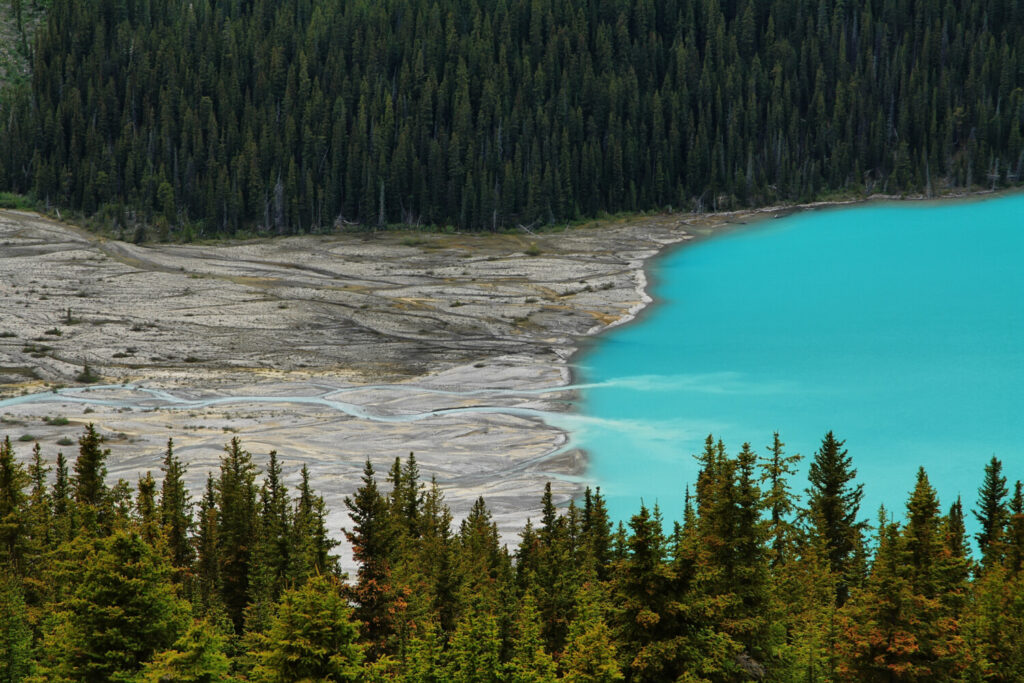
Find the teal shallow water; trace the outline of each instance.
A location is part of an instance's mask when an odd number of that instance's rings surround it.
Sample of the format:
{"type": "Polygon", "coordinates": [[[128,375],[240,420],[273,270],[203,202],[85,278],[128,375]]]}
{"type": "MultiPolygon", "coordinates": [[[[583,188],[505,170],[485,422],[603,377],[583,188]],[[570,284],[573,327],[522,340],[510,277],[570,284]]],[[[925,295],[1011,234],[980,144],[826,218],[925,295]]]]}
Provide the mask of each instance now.
{"type": "MultiPolygon", "coordinates": [[[[994,454],[1001,458],[1010,482],[1024,475],[1024,194],[987,200],[881,204],[808,212],[758,224],[672,252],[653,266],[655,303],[640,320],[607,333],[580,359],[579,374],[588,385],[579,408],[587,419],[574,436],[591,456],[591,480],[602,487],[614,517],[627,520],[644,503],[659,503],[667,520],[681,518],[684,488],[696,479],[695,455],[709,432],[723,439],[731,454],[746,440],[762,455],[777,429],[790,452],[811,456],[829,428],[845,442],[866,492],[861,516],[873,521],[880,503],[901,515],[918,466],[925,466],[945,508],[958,495],[972,508],[984,464],[994,454]]],[[[793,485],[800,492],[807,486],[802,474],[793,485]]]]}

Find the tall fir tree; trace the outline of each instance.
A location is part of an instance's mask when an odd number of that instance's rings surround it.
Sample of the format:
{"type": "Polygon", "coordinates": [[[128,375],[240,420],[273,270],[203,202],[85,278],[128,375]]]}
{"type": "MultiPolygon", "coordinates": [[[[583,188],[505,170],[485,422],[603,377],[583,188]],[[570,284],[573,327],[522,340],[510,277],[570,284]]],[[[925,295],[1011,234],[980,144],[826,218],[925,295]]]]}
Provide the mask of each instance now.
{"type": "Polygon", "coordinates": [[[113,503],[110,490],[105,481],[107,473],[106,460],[110,453],[109,449],[102,448],[104,440],[91,422],[85,427],[85,432],[79,439],[79,455],[74,464],[73,490],[78,509],[78,513],[86,527],[95,533],[105,531],[112,520],[113,512],[113,503]]]}
{"type": "Polygon", "coordinates": [[[353,496],[344,498],[353,527],[343,531],[352,548],[353,556],[359,566],[353,592],[356,619],[363,624],[362,641],[365,645],[367,659],[372,662],[391,652],[394,645],[393,639],[396,632],[396,612],[400,607],[392,574],[392,565],[396,539],[395,525],[384,497],[378,489],[372,463],[367,458],[363,470],[362,483],[353,496]]]}
{"type": "Polygon", "coordinates": [[[824,540],[830,567],[838,578],[836,601],[840,607],[849,596],[850,585],[856,579],[850,575],[859,538],[865,524],[857,519],[863,492],[863,484],[853,484],[857,471],[852,466],[852,459],[843,447],[845,442],[835,438],[830,430],[824,438],[810,465],[808,475],[810,486],[807,490],[808,500],[807,517],[813,533],[824,540]]]}
{"type": "Polygon", "coordinates": [[[973,513],[980,527],[975,537],[981,557],[981,567],[986,569],[1001,562],[1004,555],[1004,541],[1005,527],[1009,517],[1006,498],[1008,493],[1006,478],[1002,473],[1002,462],[994,456],[985,466],[983,482],[978,491],[977,506],[973,513]]]}
{"type": "Polygon", "coordinates": [[[168,440],[162,464],[163,478],[161,490],[159,514],[172,565],[180,570],[187,568],[191,565],[194,555],[194,550],[190,538],[193,524],[191,497],[184,481],[187,467],[174,452],[173,439],[168,440]]]}
{"type": "Polygon", "coordinates": [[[217,508],[216,529],[218,568],[221,596],[223,604],[237,631],[241,633],[243,629],[245,609],[251,599],[249,582],[254,545],[257,512],[256,503],[256,469],[250,453],[242,448],[240,440],[235,436],[224,450],[221,460],[219,477],[216,483],[217,508]]]}
{"type": "Polygon", "coordinates": [[[23,563],[26,543],[26,536],[28,521],[26,507],[27,502],[26,489],[30,482],[29,477],[21,463],[17,461],[9,437],[5,437],[0,444],[0,565],[19,575],[24,569],[23,563]]]}

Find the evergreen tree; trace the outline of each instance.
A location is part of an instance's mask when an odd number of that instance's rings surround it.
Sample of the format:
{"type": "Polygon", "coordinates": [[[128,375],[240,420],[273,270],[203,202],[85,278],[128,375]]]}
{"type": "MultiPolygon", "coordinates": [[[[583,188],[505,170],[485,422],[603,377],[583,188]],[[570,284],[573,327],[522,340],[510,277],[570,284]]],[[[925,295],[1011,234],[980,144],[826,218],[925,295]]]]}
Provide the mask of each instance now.
{"type": "Polygon", "coordinates": [[[246,609],[247,630],[261,632],[268,622],[271,606],[276,603],[285,585],[292,559],[294,542],[290,504],[286,488],[281,480],[281,470],[276,451],[271,451],[260,495],[259,513],[255,520],[255,543],[249,575],[249,604],[246,609]]]}
{"type": "Polygon", "coordinates": [[[1000,562],[1004,554],[1003,543],[1006,523],[1009,517],[1006,499],[1007,494],[1006,479],[1002,474],[1002,462],[994,456],[985,467],[983,482],[978,492],[977,507],[973,513],[981,529],[974,535],[981,555],[981,566],[986,569],[1000,562]]]}
{"type": "Polygon", "coordinates": [[[350,681],[354,682],[366,680],[362,667],[363,653],[357,642],[358,630],[352,619],[352,611],[336,578],[315,575],[301,588],[285,591],[270,627],[255,675],[256,680],[278,683],[308,680],[350,681]]]}
{"type": "Polygon", "coordinates": [[[0,683],[17,683],[25,679],[32,669],[32,631],[28,618],[28,611],[17,579],[7,571],[0,571],[0,683]]]}
{"type": "Polygon", "coordinates": [[[156,501],[155,494],[157,484],[148,470],[146,475],[139,478],[135,503],[136,513],[143,538],[151,545],[163,545],[160,536],[156,501]]]}
{"type": "Polygon", "coordinates": [[[1021,183],[1024,145],[1019,37],[1024,21],[1015,2],[915,3],[718,2],[578,5],[560,0],[547,4],[392,0],[380,6],[309,0],[290,13],[264,0],[238,5],[215,0],[208,7],[123,0],[97,12],[83,12],[73,0],[54,0],[31,48],[32,80],[6,88],[0,100],[0,185],[49,204],[72,208],[127,234],[195,237],[253,228],[272,233],[322,230],[344,225],[426,224],[487,231],[611,213],[674,207],[698,211],[798,201],[831,194],[930,193],[939,189],[1012,186],[1021,183]]]}
{"type": "Polygon", "coordinates": [[[97,433],[92,423],[86,426],[85,432],[79,439],[79,455],[73,466],[74,475],[72,482],[76,513],[84,527],[93,533],[102,533],[108,530],[113,517],[115,500],[105,481],[107,472],[106,460],[110,453],[109,449],[102,448],[103,437],[97,433]]]}
{"type": "Polygon", "coordinates": [[[163,683],[170,680],[179,683],[228,683],[235,679],[229,675],[231,661],[227,655],[227,637],[207,621],[198,621],[192,623],[172,647],[157,654],[147,663],[138,677],[139,683],[163,683]]]}
{"type": "Polygon", "coordinates": [[[357,620],[363,624],[362,641],[365,645],[368,660],[372,662],[391,651],[396,627],[396,612],[400,607],[392,577],[392,555],[395,549],[395,528],[385,499],[378,490],[371,462],[367,459],[363,471],[362,484],[353,496],[344,499],[353,523],[352,530],[343,530],[352,547],[353,557],[359,565],[353,596],[356,607],[354,613],[357,620]]]}
{"type": "Polygon", "coordinates": [[[1019,480],[1015,482],[1014,493],[1009,505],[1010,518],[1007,527],[1007,556],[1006,560],[1008,569],[1012,575],[1017,575],[1024,567],[1024,487],[1019,480]]]}
{"type": "Polygon", "coordinates": [[[168,439],[167,445],[162,465],[163,477],[160,501],[160,518],[172,565],[176,568],[183,569],[190,566],[194,555],[190,537],[193,522],[190,495],[184,481],[187,468],[175,454],[172,439],[168,439]]]}
{"type": "Polygon", "coordinates": [[[614,635],[607,623],[605,613],[609,605],[608,597],[599,582],[591,580],[584,583],[578,591],[575,612],[577,616],[569,626],[566,649],[560,665],[566,670],[562,680],[568,683],[611,683],[625,678],[617,661],[618,656],[614,635]]]}
{"type": "Polygon", "coordinates": [[[5,437],[0,446],[0,565],[17,574],[24,570],[23,563],[26,541],[25,535],[27,528],[26,507],[27,497],[24,489],[29,485],[29,477],[22,464],[15,460],[15,454],[9,438],[5,437]]]}
{"type": "Polygon", "coordinates": [[[522,600],[516,620],[516,633],[511,661],[508,662],[506,679],[511,683],[553,683],[556,679],[556,666],[550,655],[546,652],[541,632],[542,618],[531,592],[527,591],[522,600]]]}
{"type": "Polygon", "coordinates": [[[57,653],[55,665],[42,671],[43,678],[104,682],[131,680],[154,654],[170,646],[183,630],[188,606],[177,598],[168,580],[169,568],[158,554],[135,533],[119,531],[105,539],[96,541],[83,572],[82,578],[65,605],[56,629],[48,634],[42,647],[57,653]]]}
{"type": "Polygon", "coordinates": [[[339,570],[337,564],[337,557],[330,552],[340,544],[329,535],[326,524],[327,510],[322,496],[315,494],[310,486],[308,466],[302,466],[298,498],[293,515],[293,549],[290,560],[290,580],[296,584],[301,584],[310,573],[337,574],[339,570]]]}
{"type": "Polygon", "coordinates": [[[581,544],[585,560],[593,563],[598,579],[603,581],[608,579],[611,562],[612,538],[612,524],[609,518],[604,497],[602,495],[599,486],[592,494],[589,485],[584,491],[584,501],[581,544]]]}
{"type": "Polygon", "coordinates": [[[770,542],[772,567],[776,567],[787,560],[794,541],[795,530],[791,522],[791,517],[796,510],[793,494],[790,491],[789,480],[795,473],[795,467],[803,457],[799,455],[788,456],[784,454],[784,445],[777,431],[773,435],[773,443],[769,446],[770,456],[762,461],[761,483],[765,487],[764,498],[764,505],[768,513],[768,531],[770,542]]]}
{"type": "Polygon", "coordinates": [[[243,627],[245,609],[250,600],[249,578],[251,567],[257,511],[256,506],[255,466],[250,453],[242,449],[239,439],[235,436],[225,448],[225,455],[221,457],[220,474],[216,484],[217,508],[216,529],[218,572],[223,603],[239,634],[243,627]]]}
{"type": "Polygon", "coordinates": [[[71,536],[73,525],[71,502],[71,488],[67,464],[62,452],[58,452],[56,463],[55,478],[52,493],[54,521],[60,538],[65,540],[71,536]]]}
{"type": "Polygon", "coordinates": [[[839,578],[836,599],[839,606],[844,604],[849,594],[853,556],[864,523],[857,520],[861,500],[863,496],[863,484],[851,484],[856,476],[856,469],[852,468],[852,460],[843,447],[845,442],[836,439],[830,430],[825,436],[820,448],[815,454],[809,469],[808,509],[807,516],[814,534],[824,539],[831,569],[839,578]]]}
{"type": "Polygon", "coordinates": [[[221,581],[218,518],[218,509],[214,479],[211,472],[208,476],[204,495],[200,505],[198,532],[196,539],[197,560],[195,565],[196,581],[196,598],[201,608],[201,612],[205,614],[216,605],[220,604],[221,581]]]}
{"type": "Polygon", "coordinates": [[[95,429],[92,423],[86,426],[85,432],[79,439],[79,455],[74,465],[75,475],[73,481],[75,499],[80,505],[90,507],[98,510],[106,504],[109,493],[105,480],[107,472],[106,467],[106,459],[111,451],[102,448],[103,438],[95,429]]]}
{"type": "Polygon", "coordinates": [[[482,598],[478,597],[471,599],[452,636],[445,657],[444,680],[454,683],[489,683],[502,679],[501,644],[498,619],[482,598]]]}
{"type": "Polygon", "coordinates": [[[574,567],[574,549],[571,542],[570,519],[566,516],[559,516],[554,505],[550,483],[546,483],[542,500],[542,523],[537,535],[538,539],[535,584],[538,590],[536,603],[542,617],[544,638],[548,651],[560,652],[564,645],[567,627],[572,618],[572,610],[576,591],[578,587],[574,567]]]}
{"type": "Polygon", "coordinates": [[[907,525],[900,533],[896,524],[881,519],[878,551],[865,591],[857,596],[852,613],[855,623],[851,631],[858,635],[852,639],[853,650],[846,672],[854,680],[891,678],[898,675],[902,680],[959,681],[969,662],[958,616],[951,607],[956,595],[965,587],[950,570],[951,555],[943,548],[942,520],[939,514],[939,503],[923,468],[918,471],[917,483],[907,503],[907,525]]]}

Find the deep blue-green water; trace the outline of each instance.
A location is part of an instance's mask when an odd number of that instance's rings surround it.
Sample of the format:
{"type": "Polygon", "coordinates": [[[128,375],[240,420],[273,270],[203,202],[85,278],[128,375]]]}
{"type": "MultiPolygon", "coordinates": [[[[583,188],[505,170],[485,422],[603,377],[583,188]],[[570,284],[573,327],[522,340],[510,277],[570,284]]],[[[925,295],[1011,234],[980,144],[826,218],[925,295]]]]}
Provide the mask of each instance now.
{"type": "MultiPolygon", "coordinates": [[[[1011,482],[1024,474],[1024,194],[981,201],[891,203],[807,212],[750,226],[670,253],[653,266],[653,304],[639,320],[605,333],[579,361],[580,380],[595,386],[582,392],[582,426],[576,436],[591,456],[591,478],[607,496],[612,514],[621,519],[657,502],[668,520],[681,518],[684,487],[696,480],[695,460],[708,432],[722,438],[731,454],[746,440],[762,455],[777,429],[790,452],[805,454],[804,467],[828,429],[844,440],[866,490],[861,515],[873,522],[880,503],[901,516],[918,467],[925,466],[945,508],[958,495],[972,508],[985,461],[997,454],[1011,482]]],[[[793,488],[802,491],[807,483],[802,471],[793,488]]]]}

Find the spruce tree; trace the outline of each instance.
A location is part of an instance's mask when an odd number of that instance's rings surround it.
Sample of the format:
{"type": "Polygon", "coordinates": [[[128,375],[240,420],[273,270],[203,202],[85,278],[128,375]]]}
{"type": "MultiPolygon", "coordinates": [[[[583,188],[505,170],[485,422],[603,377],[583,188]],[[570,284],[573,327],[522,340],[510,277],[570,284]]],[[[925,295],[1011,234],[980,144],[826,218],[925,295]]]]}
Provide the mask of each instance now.
{"type": "Polygon", "coordinates": [[[559,516],[554,505],[550,483],[546,483],[542,500],[542,523],[537,532],[537,553],[535,563],[536,604],[543,619],[543,633],[548,652],[559,652],[563,649],[567,626],[572,617],[572,608],[577,587],[573,548],[571,546],[568,516],[559,516]]]}
{"type": "Polygon", "coordinates": [[[113,517],[115,501],[111,491],[104,482],[107,474],[106,460],[110,453],[109,449],[102,448],[104,440],[91,423],[86,426],[85,432],[79,439],[79,455],[73,466],[74,474],[72,481],[77,513],[80,517],[81,522],[91,533],[103,533],[107,531],[113,517]]]}
{"type": "Polygon", "coordinates": [[[470,598],[457,624],[444,657],[445,663],[443,680],[453,683],[486,683],[502,680],[504,674],[501,658],[502,645],[498,620],[493,608],[493,604],[483,596],[478,595],[470,598]]]}
{"type": "Polygon", "coordinates": [[[119,531],[106,538],[95,541],[84,568],[81,581],[74,587],[54,630],[47,634],[42,648],[56,652],[55,662],[41,672],[45,679],[70,679],[96,683],[132,679],[155,653],[164,650],[177,640],[187,622],[187,604],[176,597],[169,579],[169,565],[135,533],[119,531]]]}
{"type": "Polygon", "coordinates": [[[309,483],[309,468],[304,464],[301,470],[299,492],[293,515],[293,551],[290,562],[289,571],[290,580],[296,585],[301,585],[311,573],[330,574],[339,574],[338,557],[330,553],[340,544],[329,535],[326,524],[327,510],[322,496],[315,494],[309,483]]]}
{"type": "Polygon", "coordinates": [[[73,525],[71,503],[71,487],[67,463],[62,452],[58,452],[56,461],[55,478],[52,490],[53,510],[55,525],[61,540],[69,539],[73,525]]]}
{"type": "Polygon", "coordinates": [[[514,640],[512,656],[506,667],[506,680],[510,683],[554,683],[556,679],[556,666],[554,661],[545,649],[544,639],[541,634],[542,626],[542,618],[531,591],[527,590],[520,603],[515,625],[516,629],[514,640]]]}
{"type": "Polygon", "coordinates": [[[217,495],[213,475],[209,472],[204,494],[200,504],[197,536],[195,540],[196,549],[195,576],[195,595],[193,599],[198,603],[201,613],[205,615],[221,605],[221,569],[217,495]]]}
{"type": "Polygon", "coordinates": [[[255,672],[255,680],[271,683],[285,683],[291,681],[319,680],[357,683],[367,679],[362,667],[363,653],[358,643],[358,630],[342,587],[335,577],[313,576],[303,587],[286,591],[283,596],[265,639],[262,651],[258,653],[260,662],[255,672]]]}
{"type": "Polygon", "coordinates": [[[565,672],[562,680],[568,683],[611,683],[625,679],[618,661],[618,652],[614,635],[607,622],[606,614],[610,606],[609,598],[600,582],[591,579],[583,583],[576,596],[575,617],[569,627],[565,651],[560,663],[565,672]]]}
{"type": "Polygon", "coordinates": [[[768,514],[768,533],[771,552],[771,563],[774,568],[787,560],[793,545],[795,530],[790,518],[796,510],[795,498],[790,491],[789,480],[795,473],[795,467],[803,457],[799,455],[784,455],[784,444],[781,440],[778,432],[774,432],[772,443],[769,447],[770,456],[762,460],[761,482],[764,489],[764,504],[768,514]]]}
{"type": "Polygon", "coordinates": [[[10,571],[0,571],[0,683],[18,683],[26,678],[33,668],[32,645],[32,630],[28,610],[19,581],[10,571]]]}
{"type": "Polygon", "coordinates": [[[110,453],[109,449],[102,449],[103,437],[96,431],[95,426],[91,423],[86,426],[85,432],[79,439],[79,455],[75,462],[73,467],[75,475],[73,480],[75,500],[81,505],[98,509],[105,505],[109,490],[105,482],[107,472],[106,465],[106,460],[110,453]]]}
{"type": "Polygon", "coordinates": [[[396,592],[392,576],[392,564],[396,538],[395,527],[385,499],[378,490],[372,464],[368,458],[364,466],[362,483],[353,496],[344,498],[353,524],[351,529],[345,529],[344,534],[351,545],[354,558],[359,565],[356,583],[353,589],[356,619],[363,624],[362,637],[368,660],[372,662],[391,652],[396,628],[396,592]]]}
{"type": "Polygon", "coordinates": [[[1024,487],[1019,479],[1014,486],[1014,493],[1010,501],[1009,508],[1010,517],[1007,527],[1006,539],[1007,551],[1006,564],[1011,575],[1018,575],[1024,567],[1024,487]]]}
{"type": "Polygon", "coordinates": [[[852,460],[843,447],[845,441],[837,440],[830,430],[825,436],[811,463],[808,476],[811,487],[807,489],[808,501],[807,517],[814,534],[824,540],[830,567],[839,579],[836,597],[837,605],[842,606],[848,597],[850,586],[849,574],[858,540],[865,523],[857,520],[861,500],[863,496],[863,484],[852,484],[857,472],[852,466],[852,460]]]}
{"type": "Polygon", "coordinates": [[[28,474],[24,470],[24,466],[15,459],[15,454],[9,438],[5,437],[0,444],[0,565],[15,573],[20,573],[23,569],[23,559],[25,550],[28,519],[26,513],[27,498],[25,489],[30,483],[28,474]]]}
{"type": "Polygon", "coordinates": [[[160,528],[156,499],[156,482],[148,470],[145,475],[139,478],[135,503],[135,510],[142,537],[153,546],[164,546],[160,528]]]}
{"type": "Polygon", "coordinates": [[[1003,546],[1005,527],[1009,517],[1006,499],[1008,492],[1005,477],[1002,473],[1002,462],[994,456],[985,466],[983,482],[978,492],[977,506],[973,513],[980,527],[975,537],[981,556],[981,565],[984,570],[1002,561],[1004,551],[1003,546]]]}
{"type": "Polygon", "coordinates": [[[598,486],[592,493],[589,486],[585,489],[583,514],[581,545],[585,554],[585,562],[592,562],[599,580],[608,580],[611,559],[612,541],[612,524],[609,518],[605,501],[598,486]]]}
{"type": "Polygon", "coordinates": [[[147,663],[137,678],[138,683],[164,683],[171,680],[177,683],[229,683],[235,679],[230,676],[231,662],[227,654],[228,646],[227,637],[208,621],[197,621],[192,623],[173,645],[168,649],[158,653],[147,663]]]}
{"type": "Polygon", "coordinates": [[[262,632],[269,623],[271,608],[277,601],[289,576],[289,568],[294,562],[295,539],[290,505],[286,488],[281,480],[281,468],[276,452],[272,449],[260,493],[259,512],[255,521],[255,541],[249,576],[249,603],[246,609],[246,630],[252,632],[262,632]]]}
{"type": "Polygon", "coordinates": [[[189,567],[194,556],[194,551],[190,537],[193,523],[191,497],[183,479],[188,469],[175,454],[172,438],[168,440],[162,464],[163,478],[160,501],[160,518],[172,565],[177,568],[182,569],[189,567]]]}
{"type": "Polygon", "coordinates": [[[26,507],[26,540],[24,570],[26,599],[34,605],[38,605],[49,590],[44,578],[49,552],[56,546],[57,534],[52,505],[53,501],[47,486],[47,475],[51,468],[46,465],[42,458],[41,448],[37,442],[33,449],[32,459],[28,469],[28,475],[30,486],[26,507]]]}
{"type": "Polygon", "coordinates": [[[242,632],[244,620],[244,611],[251,598],[249,580],[254,547],[257,511],[256,504],[255,466],[250,453],[242,448],[238,438],[234,437],[225,448],[225,454],[221,457],[220,475],[216,485],[217,504],[216,534],[219,577],[223,603],[237,631],[242,632]]]}

